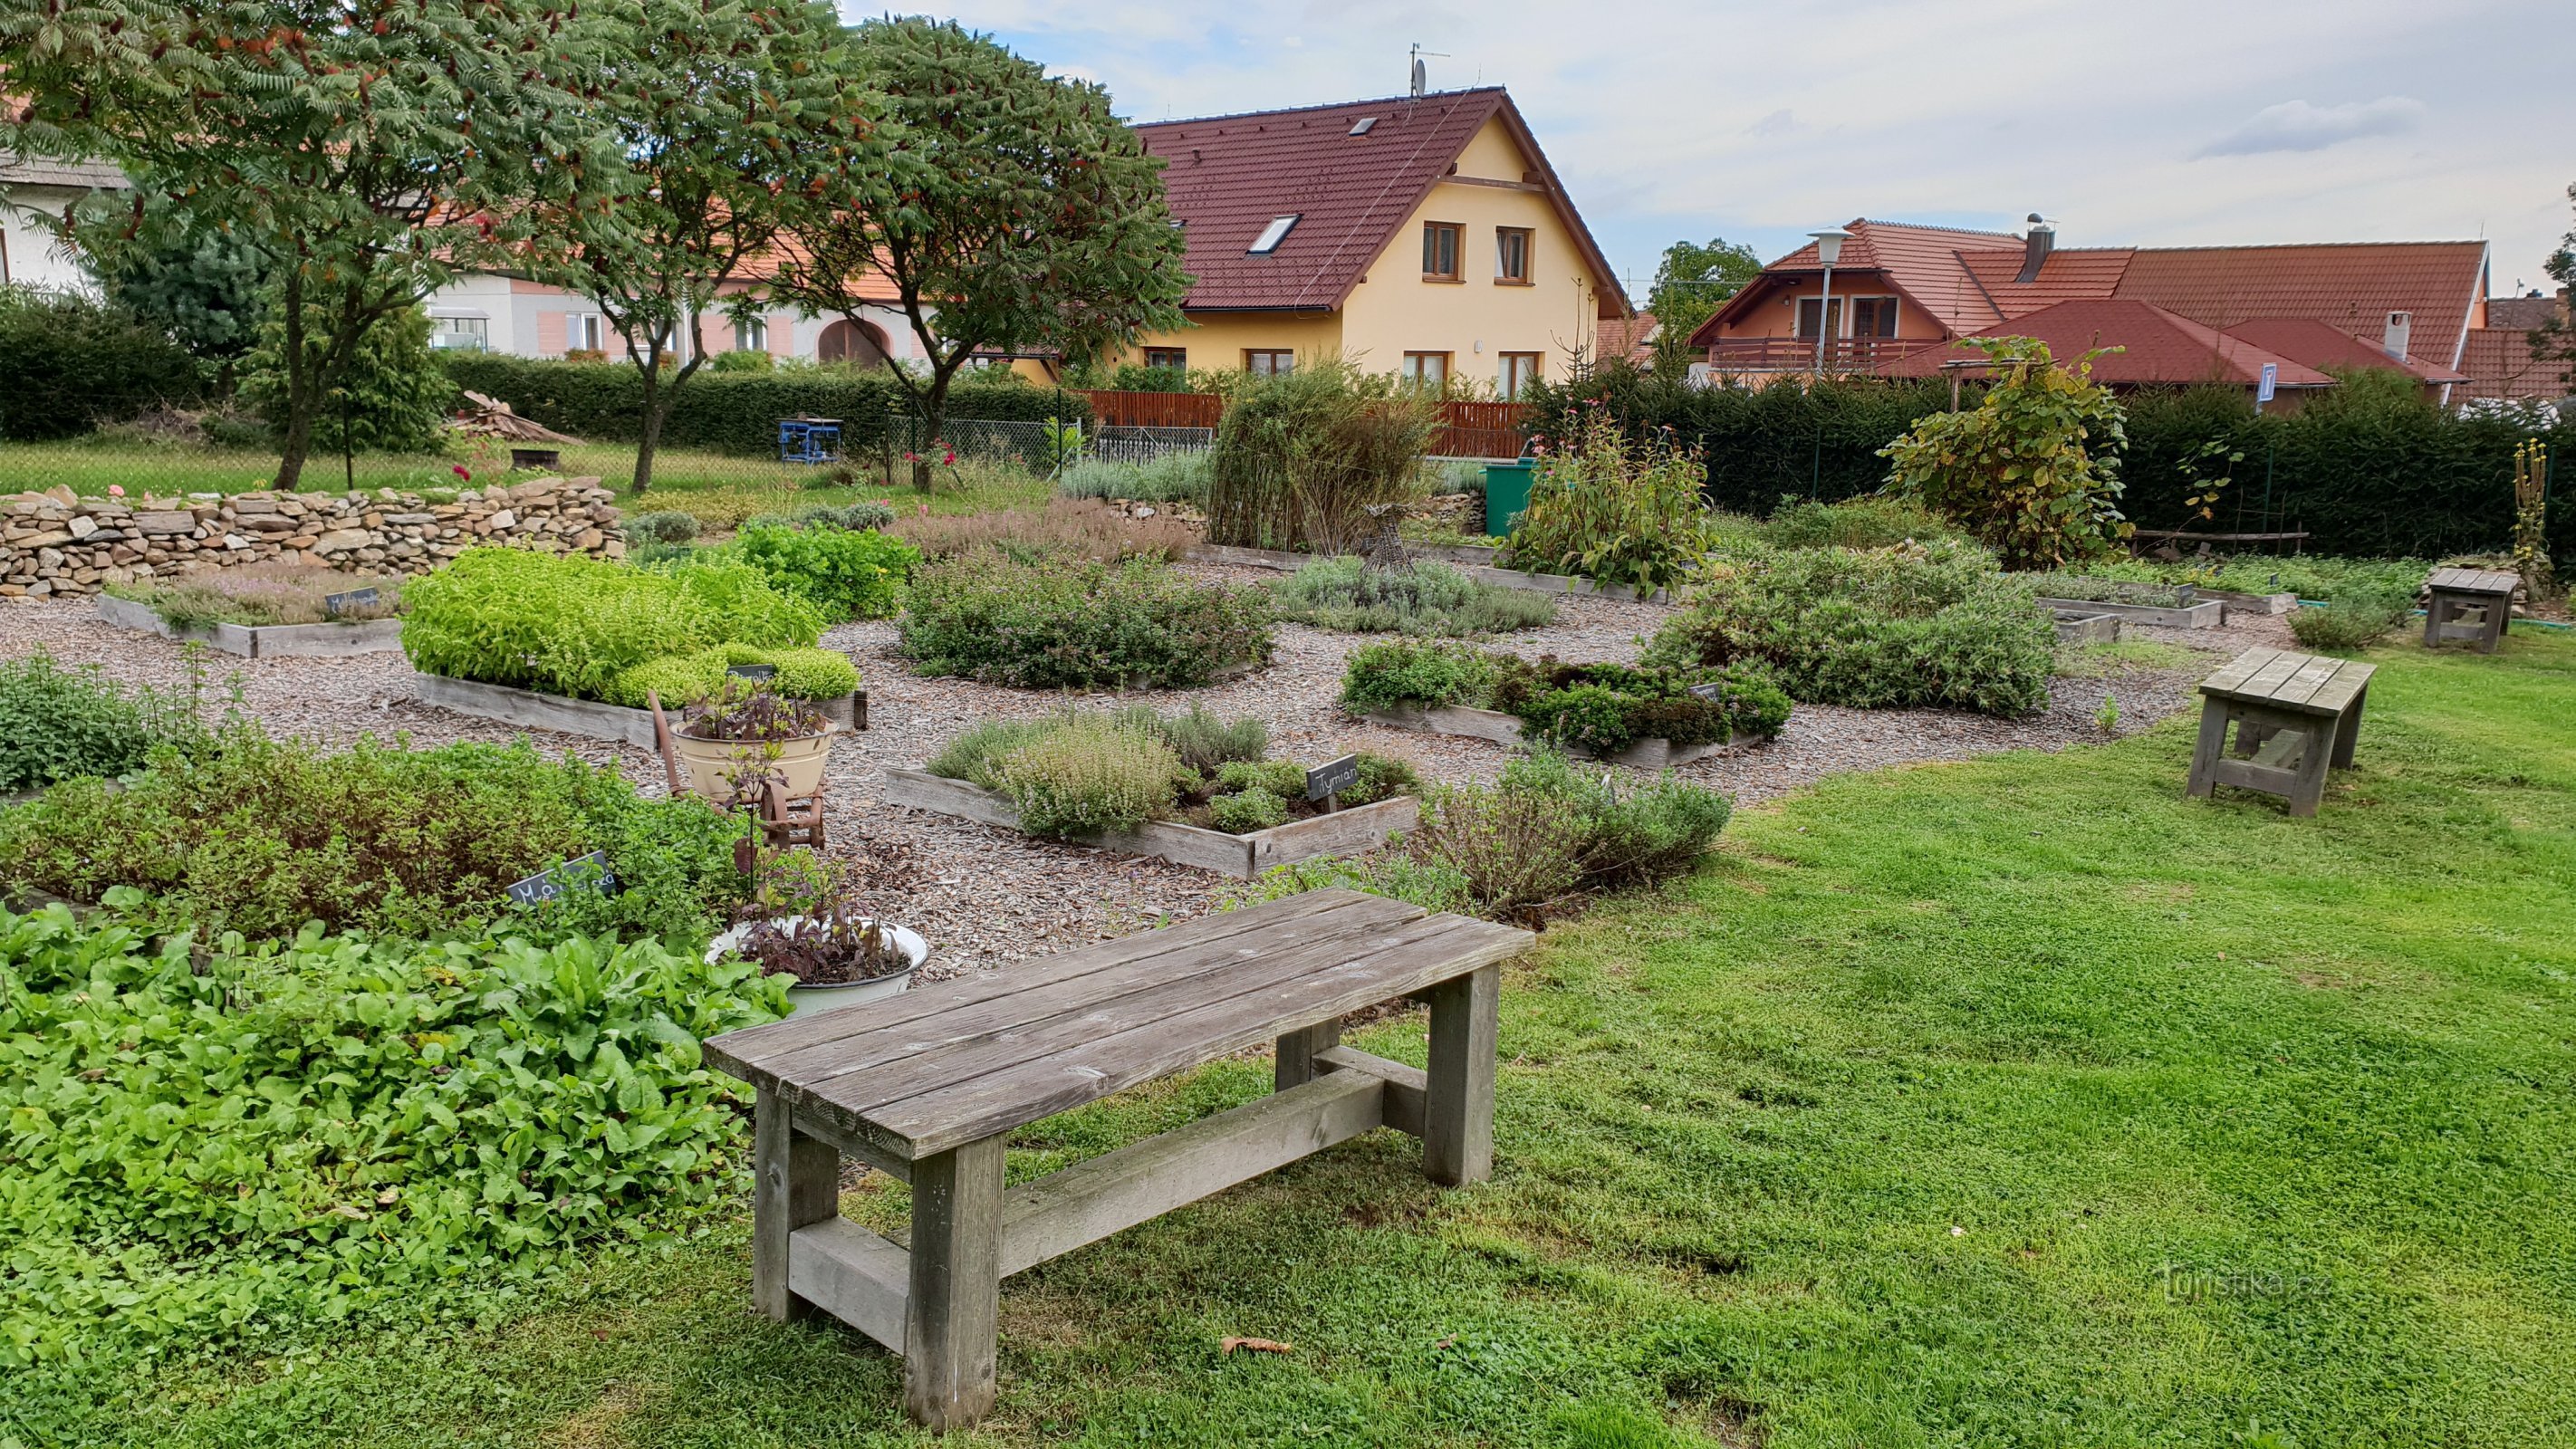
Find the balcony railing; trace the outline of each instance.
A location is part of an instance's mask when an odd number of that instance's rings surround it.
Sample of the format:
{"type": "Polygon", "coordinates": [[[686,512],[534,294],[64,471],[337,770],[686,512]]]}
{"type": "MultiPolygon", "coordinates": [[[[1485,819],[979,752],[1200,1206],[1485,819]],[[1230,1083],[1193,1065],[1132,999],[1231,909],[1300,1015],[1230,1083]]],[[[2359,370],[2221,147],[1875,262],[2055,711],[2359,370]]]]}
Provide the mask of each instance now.
{"type": "MultiPolygon", "coordinates": [[[[1713,369],[1721,373],[1806,372],[1817,368],[1817,339],[1810,337],[1719,338],[1709,347],[1706,359],[1713,369]]],[[[1823,370],[1829,374],[1872,373],[1886,365],[1942,343],[1933,339],[1860,338],[1826,338],[1823,353],[1823,370]]]]}

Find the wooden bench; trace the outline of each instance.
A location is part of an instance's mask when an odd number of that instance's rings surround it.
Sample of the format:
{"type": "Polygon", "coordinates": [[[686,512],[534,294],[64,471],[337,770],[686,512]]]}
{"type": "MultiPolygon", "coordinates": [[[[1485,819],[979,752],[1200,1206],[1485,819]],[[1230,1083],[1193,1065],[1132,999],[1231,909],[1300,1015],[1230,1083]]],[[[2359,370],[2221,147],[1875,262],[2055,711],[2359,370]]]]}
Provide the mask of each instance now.
{"type": "Polygon", "coordinates": [[[2187,789],[2188,796],[2209,797],[2215,785],[2226,784],[2284,796],[2294,817],[2317,813],[2329,768],[2349,768],[2374,665],[2269,648],[2249,649],[2201,684],[2205,710],[2187,789]],[[2226,749],[2230,725],[2238,731],[2233,759],[2226,749]]]}
{"type": "Polygon", "coordinates": [[[2470,640],[2479,653],[2494,653],[2505,632],[2514,596],[2523,586],[2518,573],[2464,568],[2438,568],[2431,572],[2426,587],[2428,592],[2424,645],[2433,648],[2447,640],[2470,640]]]}
{"type": "Polygon", "coordinates": [[[729,1033],[706,1042],[708,1060],[756,1086],[755,1308],[780,1319],[827,1312],[904,1356],[906,1409],[937,1429],[974,1423],[994,1402],[1000,1279],[1382,1125],[1420,1137],[1426,1175],[1451,1186],[1489,1175],[1500,963],[1527,949],[1530,933],[1349,891],[1328,889],[1084,948],[978,979],[929,985],[885,1001],[729,1033]],[[1276,1043],[1274,1095],[1007,1189],[1004,1146],[1012,1129],[1266,1041],[1276,1043]],[[1430,1002],[1428,1072],[1341,1047],[1343,1016],[1412,993],[1430,1002]],[[904,1248],[838,1216],[837,1177],[845,1153],[911,1184],[911,1242],[904,1248]]]}

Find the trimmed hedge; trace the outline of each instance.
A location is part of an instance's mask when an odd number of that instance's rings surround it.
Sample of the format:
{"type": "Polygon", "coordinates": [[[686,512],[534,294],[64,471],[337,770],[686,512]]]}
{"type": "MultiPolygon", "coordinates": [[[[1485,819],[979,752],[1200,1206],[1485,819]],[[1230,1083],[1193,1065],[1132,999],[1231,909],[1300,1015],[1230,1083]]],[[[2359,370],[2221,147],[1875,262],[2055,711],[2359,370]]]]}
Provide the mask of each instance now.
{"type": "MultiPolygon", "coordinates": [[[[2576,449],[2576,419],[2542,431],[2509,418],[2458,414],[2365,383],[2292,411],[2255,415],[2248,394],[2232,388],[2145,389],[2121,396],[2127,414],[2121,510],[2142,529],[2180,527],[2190,483],[2175,465],[2210,440],[2244,453],[2212,532],[2261,531],[2267,484],[2272,528],[2305,528],[2307,553],[2433,557],[2501,548],[2511,534],[2513,448],[2533,435],[2549,445],[2555,471],[2549,530],[2555,556],[2576,560],[2576,493],[2560,460],[2576,449]]],[[[1723,509],[1766,516],[1785,497],[1842,500],[1879,489],[1889,469],[1876,452],[1926,414],[1948,408],[1947,382],[1834,379],[1809,389],[1787,379],[1758,389],[1695,388],[1612,363],[1584,379],[1540,386],[1533,427],[1549,438],[1563,434],[1596,399],[1635,437],[1669,426],[1680,444],[1705,453],[1708,500],[1723,509]]],[[[1981,392],[1974,383],[1963,390],[1962,406],[1973,406],[1981,392]]]]}
{"type": "MultiPolygon", "coordinates": [[[[895,419],[894,444],[910,447],[905,426],[914,409],[899,383],[884,369],[801,368],[767,373],[700,370],[680,389],[661,441],[665,447],[697,448],[748,457],[776,457],[778,420],[802,415],[841,419],[844,452],[875,448],[888,439],[889,418],[895,419]]],[[[456,384],[508,403],[519,414],[558,431],[596,442],[636,441],[640,435],[641,378],[630,363],[571,363],[483,353],[444,353],[441,359],[456,384]]],[[[950,389],[947,416],[956,419],[1042,422],[1051,417],[1089,422],[1088,403],[1080,394],[1018,383],[960,381],[950,389]]]]}

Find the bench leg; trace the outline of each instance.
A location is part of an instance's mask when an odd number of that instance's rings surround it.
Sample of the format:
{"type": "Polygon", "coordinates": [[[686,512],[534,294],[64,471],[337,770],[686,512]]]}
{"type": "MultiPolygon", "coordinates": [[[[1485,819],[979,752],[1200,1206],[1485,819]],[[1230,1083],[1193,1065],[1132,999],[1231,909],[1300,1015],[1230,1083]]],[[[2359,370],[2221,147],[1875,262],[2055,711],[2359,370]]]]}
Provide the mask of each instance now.
{"type": "Polygon", "coordinates": [[[2208,797],[2214,789],[2214,768],[2223,751],[2229,718],[2225,705],[2218,700],[2210,699],[2205,701],[2198,741],[2190,771],[2186,792],[2188,797],[2208,797]]]}
{"type": "Polygon", "coordinates": [[[1274,1091],[1285,1091],[1313,1080],[1321,1074],[1313,1059],[1315,1054],[1340,1045],[1343,1024],[1337,1019],[1280,1036],[1276,1041],[1274,1068],[1274,1091]]]}
{"type": "Polygon", "coordinates": [[[1429,1049],[1423,1136],[1425,1173],[1433,1182],[1451,1186],[1487,1179],[1491,1174],[1500,974],[1500,965],[1489,965],[1431,988],[1426,994],[1430,1007],[1429,1049]]]}
{"type": "Polygon", "coordinates": [[[2288,796],[2288,814],[2295,817],[2312,817],[2318,813],[2332,758],[2341,745],[2339,740],[2341,715],[2315,721],[2309,726],[2307,737],[2288,796]]]}
{"type": "Polygon", "coordinates": [[[2367,687],[2366,683],[2342,713],[2335,734],[2332,767],[2347,769],[2353,765],[2355,743],[2366,703],[2367,687]]]}
{"type": "Polygon", "coordinates": [[[972,1425],[992,1407],[996,1394],[1000,1252],[1006,1138],[998,1135],[913,1162],[909,1291],[905,1335],[905,1401],[912,1419],[941,1432],[972,1425]]]}
{"type": "Polygon", "coordinates": [[[2447,601],[2443,595],[2436,593],[2427,598],[2423,645],[2428,648],[2437,647],[2441,639],[2445,610],[2447,601]]]}
{"type": "Polygon", "coordinates": [[[2490,654],[2496,652],[2510,619],[2510,600],[2490,601],[2486,608],[2479,645],[2479,652],[2490,654]]]}
{"type": "Polygon", "coordinates": [[[789,1289],[790,1236],[795,1230],[838,1214],[839,1153],[827,1143],[794,1131],[791,1106],[778,1094],[765,1090],[757,1093],[755,1127],[755,1216],[753,1294],[755,1310],[782,1323],[816,1311],[789,1289]]]}

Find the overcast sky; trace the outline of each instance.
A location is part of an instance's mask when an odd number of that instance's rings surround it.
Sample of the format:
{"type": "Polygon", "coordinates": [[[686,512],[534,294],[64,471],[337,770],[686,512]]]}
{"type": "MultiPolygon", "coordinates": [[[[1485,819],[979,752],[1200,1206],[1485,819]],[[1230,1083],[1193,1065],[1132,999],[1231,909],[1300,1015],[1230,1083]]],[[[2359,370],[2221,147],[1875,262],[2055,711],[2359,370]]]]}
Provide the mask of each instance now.
{"type": "Polygon", "coordinates": [[[2565,190],[2576,178],[2576,34],[2567,0],[2150,0],[2146,3],[2010,0],[1786,0],[1615,4],[1589,0],[1271,0],[1267,3],[977,0],[944,11],[1056,70],[1105,83],[1124,116],[1152,120],[1400,95],[1410,43],[1424,46],[1433,89],[1507,84],[1615,266],[1644,286],[1663,247],[1677,238],[1744,240],[1768,258],[1857,215],[2016,231],[2031,210],[2056,219],[2062,246],[2489,238],[2495,292],[2547,284],[2541,264],[2572,220],[2565,190]]]}

